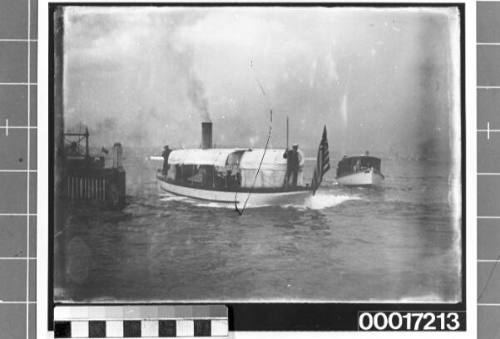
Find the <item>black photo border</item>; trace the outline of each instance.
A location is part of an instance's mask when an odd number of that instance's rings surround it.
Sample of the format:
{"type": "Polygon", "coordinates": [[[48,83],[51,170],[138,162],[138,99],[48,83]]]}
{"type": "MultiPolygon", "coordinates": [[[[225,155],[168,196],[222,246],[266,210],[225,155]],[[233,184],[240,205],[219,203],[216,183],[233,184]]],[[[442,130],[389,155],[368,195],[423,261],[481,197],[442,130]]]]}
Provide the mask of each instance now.
{"type": "MultiPolygon", "coordinates": [[[[192,2],[188,3],[176,2],[169,3],[139,2],[121,3],[49,2],[48,18],[49,28],[49,52],[48,59],[49,81],[48,85],[49,93],[48,117],[49,135],[49,172],[48,257],[48,330],[53,330],[54,320],[54,307],[58,305],[88,306],[167,305],[227,305],[229,313],[229,331],[358,331],[358,312],[365,311],[431,311],[466,312],[466,160],[466,99],[465,24],[465,2],[447,3],[372,3],[366,2],[348,3],[300,2],[289,3],[281,2],[242,3],[226,2],[192,2]],[[462,210],[461,225],[461,301],[457,303],[263,303],[149,303],[145,302],[135,303],[55,303],[53,282],[54,272],[54,224],[55,220],[54,205],[55,192],[54,181],[54,164],[55,158],[54,149],[54,117],[55,91],[54,73],[55,69],[54,44],[54,15],[57,8],[67,6],[108,7],[140,6],[145,7],[295,7],[354,7],[395,8],[418,7],[426,8],[435,7],[458,8],[460,19],[460,66],[461,170],[461,206],[462,210]]],[[[461,330],[466,330],[465,323],[461,330]]]]}

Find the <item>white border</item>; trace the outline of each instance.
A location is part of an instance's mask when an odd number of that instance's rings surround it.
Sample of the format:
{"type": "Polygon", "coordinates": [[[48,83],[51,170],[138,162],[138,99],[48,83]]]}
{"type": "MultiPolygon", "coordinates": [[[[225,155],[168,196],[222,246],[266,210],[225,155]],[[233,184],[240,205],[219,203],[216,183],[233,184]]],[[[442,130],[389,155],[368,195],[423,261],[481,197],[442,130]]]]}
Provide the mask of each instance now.
{"type": "MultiPolygon", "coordinates": [[[[467,332],[305,332],[246,332],[230,333],[231,338],[283,338],[287,339],[310,338],[399,338],[403,337],[414,338],[477,338],[477,274],[476,219],[477,183],[476,152],[477,148],[476,117],[476,6],[475,0],[452,1],[448,0],[428,1],[405,0],[401,1],[377,1],[372,3],[465,3],[465,11],[466,27],[465,31],[466,89],[466,193],[465,197],[466,201],[466,271],[467,332]]],[[[40,339],[53,338],[53,333],[47,333],[47,292],[48,224],[48,93],[48,0],[40,0],[38,10],[38,143],[38,185],[37,252],[37,334],[40,339]]],[[[343,0],[332,3],[354,3],[362,1],[343,0]]],[[[115,0],[107,2],[137,2],[132,0],[115,0]]],[[[81,2],[104,2],[94,0],[78,1],[81,2]]],[[[53,0],[52,3],[65,2],[64,0],[53,0]]],[[[262,1],[249,0],[248,2],[260,2],[262,1]]],[[[188,0],[184,2],[200,2],[188,0]]],[[[302,2],[296,0],[286,2],[302,2]]]]}

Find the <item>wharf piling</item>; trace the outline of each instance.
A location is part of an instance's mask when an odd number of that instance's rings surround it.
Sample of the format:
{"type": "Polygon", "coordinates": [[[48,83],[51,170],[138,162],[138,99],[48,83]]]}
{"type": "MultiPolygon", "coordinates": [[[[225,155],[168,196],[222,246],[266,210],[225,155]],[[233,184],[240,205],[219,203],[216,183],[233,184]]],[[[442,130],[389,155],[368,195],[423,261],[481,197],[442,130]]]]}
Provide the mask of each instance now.
{"type": "Polygon", "coordinates": [[[95,205],[101,207],[119,208],[124,206],[126,202],[126,176],[122,164],[122,157],[123,151],[120,143],[115,143],[113,147],[111,156],[112,160],[112,167],[105,167],[105,156],[91,156],[89,152],[88,141],[89,134],[87,129],[84,133],[66,133],[64,137],[77,137],[79,141],[75,141],[68,143],[65,152],[63,179],[63,187],[62,191],[64,200],[74,204],[82,204],[95,205]],[[80,152],[79,142],[85,141],[85,147],[83,152],[80,152]]]}

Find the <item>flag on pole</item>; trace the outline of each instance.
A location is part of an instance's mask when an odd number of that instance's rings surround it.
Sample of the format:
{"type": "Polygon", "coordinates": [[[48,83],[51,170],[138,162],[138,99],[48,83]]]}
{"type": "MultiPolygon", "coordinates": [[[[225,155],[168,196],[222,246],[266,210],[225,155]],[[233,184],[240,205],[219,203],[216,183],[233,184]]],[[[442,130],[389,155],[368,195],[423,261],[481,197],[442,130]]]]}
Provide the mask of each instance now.
{"type": "Polygon", "coordinates": [[[311,187],[314,195],[316,191],[319,187],[322,181],[324,173],[325,173],[330,169],[329,154],[326,125],[324,127],[322,138],[319,147],[317,157],[317,161],[312,180],[311,187]]]}

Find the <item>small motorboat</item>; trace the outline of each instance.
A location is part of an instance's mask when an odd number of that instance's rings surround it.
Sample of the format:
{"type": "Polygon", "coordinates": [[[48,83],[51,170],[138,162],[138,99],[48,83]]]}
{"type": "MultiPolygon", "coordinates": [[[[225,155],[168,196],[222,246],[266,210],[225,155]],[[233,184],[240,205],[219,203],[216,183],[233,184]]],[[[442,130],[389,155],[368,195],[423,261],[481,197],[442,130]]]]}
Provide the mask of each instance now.
{"type": "Polygon", "coordinates": [[[339,184],[346,186],[376,186],[381,184],[384,180],[384,176],[381,172],[381,159],[376,157],[371,156],[366,151],[365,155],[357,156],[344,156],[342,160],[339,161],[337,168],[337,172],[336,179],[339,184]]]}

